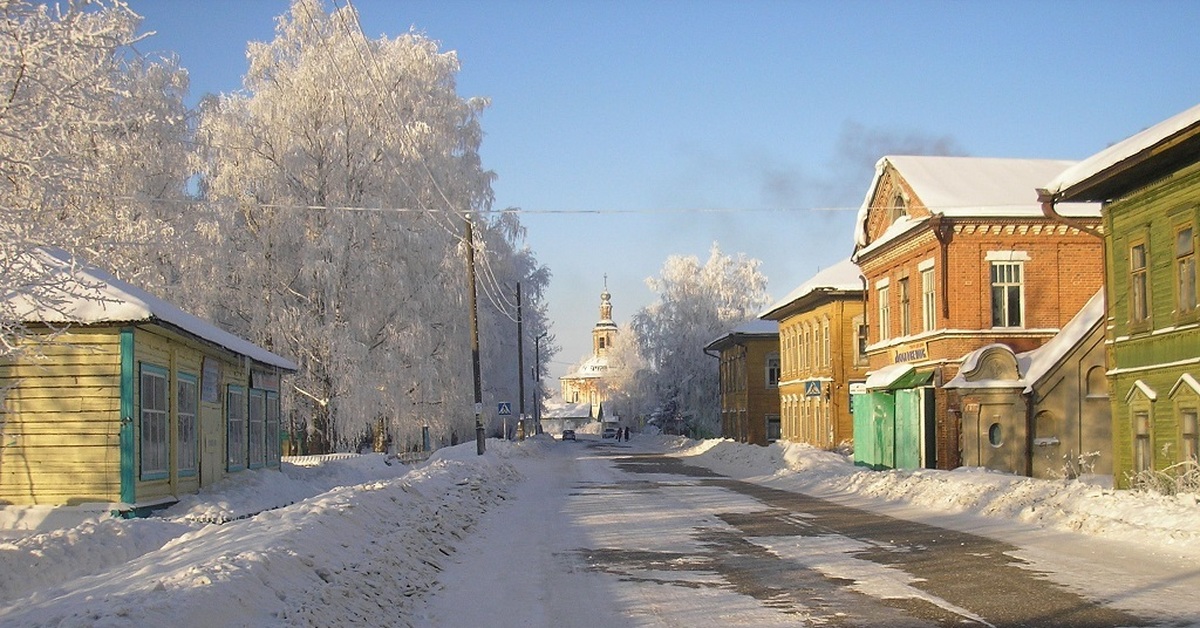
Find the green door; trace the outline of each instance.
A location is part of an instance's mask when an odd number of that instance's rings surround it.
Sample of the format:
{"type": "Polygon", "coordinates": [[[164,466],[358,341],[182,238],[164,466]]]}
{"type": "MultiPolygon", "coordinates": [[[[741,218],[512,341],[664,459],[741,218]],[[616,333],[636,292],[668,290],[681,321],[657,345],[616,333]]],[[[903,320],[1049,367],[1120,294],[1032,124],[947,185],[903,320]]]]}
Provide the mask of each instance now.
{"type": "Polygon", "coordinates": [[[923,407],[923,388],[895,390],[895,467],[902,469],[922,469],[922,433],[924,424],[923,407]]]}
{"type": "Polygon", "coordinates": [[[876,456],[871,467],[878,469],[895,468],[895,396],[890,392],[881,391],[872,393],[872,427],[876,456]]]}

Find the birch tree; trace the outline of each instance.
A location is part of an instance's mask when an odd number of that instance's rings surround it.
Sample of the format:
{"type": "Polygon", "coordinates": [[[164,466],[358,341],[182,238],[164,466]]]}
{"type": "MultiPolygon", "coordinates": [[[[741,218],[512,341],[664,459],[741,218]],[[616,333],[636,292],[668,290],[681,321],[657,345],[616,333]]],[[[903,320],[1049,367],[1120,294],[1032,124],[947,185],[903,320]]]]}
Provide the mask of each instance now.
{"type": "Polygon", "coordinates": [[[659,295],[657,301],[636,313],[631,321],[638,340],[640,353],[648,364],[639,384],[655,401],[660,412],[670,418],[682,418],[690,430],[697,435],[716,434],[719,430],[719,386],[717,361],[702,351],[706,345],[736,325],[753,318],[768,302],[765,276],[759,271],[760,261],[740,254],[734,257],[723,255],[718,244],[714,243],[707,261],[702,264],[696,256],[672,256],[667,259],[658,278],[648,278],[647,285],[659,295]]]}
{"type": "MultiPolygon", "coordinates": [[[[182,102],[188,79],[173,58],[149,59],[134,51],[140,18],[119,2],[74,0],[47,6],[19,0],[0,0],[0,294],[19,294],[53,307],[46,299],[44,267],[26,262],[33,247],[48,246],[63,248],[84,259],[88,258],[151,288],[164,288],[173,273],[162,252],[186,247],[177,235],[188,230],[180,227],[186,166],[187,111],[182,102]]],[[[0,312],[0,354],[13,350],[23,331],[11,312],[0,312]]]]}
{"type": "Polygon", "coordinates": [[[204,230],[227,244],[211,264],[223,296],[209,306],[213,316],[266,347],[297,358],[302,371],[293,378],[298,401],[290,410],[294,428],[305,428],[312,451],[344,446],[381,425],[397,438],[410,443],[426,424],[437,434],[467,435],[472,429],[470,373],[462,234],[465,214],[490,210],[492,174],[482,169],[477,149],[483,135],[477,118],[487,102],[456,94],[457,57],[414,32],[394,38],[365,39],[351,5],[327,12],[319,0],[296,0],[280,19],[272,42],[251,44],[243,91],[207,101],[200,114],[199,136],[204,193],[216,209],[217,219],[204,230]]]}

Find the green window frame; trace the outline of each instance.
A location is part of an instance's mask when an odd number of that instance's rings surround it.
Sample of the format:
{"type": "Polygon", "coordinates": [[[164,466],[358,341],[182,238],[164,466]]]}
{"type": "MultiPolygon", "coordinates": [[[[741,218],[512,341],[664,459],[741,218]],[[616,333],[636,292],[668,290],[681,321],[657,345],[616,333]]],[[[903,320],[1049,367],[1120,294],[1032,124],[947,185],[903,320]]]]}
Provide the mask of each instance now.
{"type": "Polygon", "coordinates": [[[1184,315],[1193,313],[1197,308],[1196,263],[1194,228],[1190,223],[1175,229],[1175,270],[1177,306],[1177,314],[1184,315]]]}
{"type": "Polygon", "coordinates": [[[280,428],[280,418],[281,412],[279,395],[275,392],[267,391],[266,396],[266,456],[267,466],[278,467],[281,459],[280,439],[281,435],[280,428]]]}
{"type": "Polygon", "coordinates": [[[1148,268],[1148,258],[1146,242],[1132,242],[1129,249],[1129,296],[1130,306],[1129,319],[1131,324],[1138,325],[1148,322],[1150,314],[1150,302],[1148,268]]]}
{"type": "Polygon", "coordinates": [[[238,471],[244,469],[246,464],[246,420],[247,406],[245,388],[238,385],[228,385],[226,393],[226,421],[227,433],[226,437],[227,467],[227,471],[238,471]]]}
{"type": "Polygon", "coordinates": [[[197,376],[189,373],[178,373],[176,381],[176,451],[177,471],[180,476],[189,477],[198,474],[199,447],[198,428],[199,389],[197,376]]]}
{"type": "Polygon", "coordinates": [[[249,392],[249,399],[247,429],[247,447],[249,468],[258,469],[265,466],[266,454],[265,434],[266,430],[266,391],[252,388],[249,392]]]}
{"type": "Polygon", "coordinates": [[[139,441],[140,447],[139,474],[140,480],[155,480],[168,478],[170,466],[169,447],[170,443],[169,424],[169,415],[170,409],[168,389],[169,376],[167,369],[155,365],[142,363],[139,372],[139,441]]]}

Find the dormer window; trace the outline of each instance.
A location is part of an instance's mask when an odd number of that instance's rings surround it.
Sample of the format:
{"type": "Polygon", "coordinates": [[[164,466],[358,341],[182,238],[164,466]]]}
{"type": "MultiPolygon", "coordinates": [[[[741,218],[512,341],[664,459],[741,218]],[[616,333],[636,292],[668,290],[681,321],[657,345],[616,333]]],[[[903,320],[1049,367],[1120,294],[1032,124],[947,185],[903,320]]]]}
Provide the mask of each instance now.
{"type": "Polygon", "coordinates": [[[895,222],[901,218],[907,215],[905,199],[902,194],[897,193],[894,197],[890,208],[891,222],[895,222]]]}

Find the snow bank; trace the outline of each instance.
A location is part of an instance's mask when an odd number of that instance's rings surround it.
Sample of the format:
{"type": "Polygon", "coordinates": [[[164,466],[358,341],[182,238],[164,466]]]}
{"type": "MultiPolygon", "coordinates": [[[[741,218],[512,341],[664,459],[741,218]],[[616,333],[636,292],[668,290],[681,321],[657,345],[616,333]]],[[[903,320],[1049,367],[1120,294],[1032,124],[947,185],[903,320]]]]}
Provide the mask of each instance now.
{"type": "Polygon", "coordinates": [[[536,454],[545,444],[534,439],[519,446],[490,440],[488,456],[475,456],[474,442],[442,450],[429,462],[414,469],[390,463],[385,456],[368,455],[240,476],[238,484],[219,485],[170,509],[157,518],[137,521],[106,520],[48,534],[35,535],[7,544],[0,556],[0,584],[5,601],[34,590],[27,598],[0,610],[0,623],[37,626],[152,625],[396,625],[410,599],[432,585],[443,561],[485,511],[502,500],[520,476],[508,458],[536,454]],[[263,507],[295,499],[296,503],[263,512],[263,507]],[[200,520],[231,520],[223,525],[207,524],[200,520]]]}
{"type": "Polygon", "coordinates": [[[689,458],[687,462],[712,469],[719,473],[780,488],[825,497],[858,497],[883,502],[910,504],[928,512],[976,515],[1015,520],[1040,526],[1191,551],[1200,552],[1200,495],[1186,494],[1172,496],[1130,491],[1117,491],[1094,480],[1042,480],[968,467],[950,471],[928,470],[901,470],[873,471],[854,466],[850,457],[800,444],[776,443],[766,447],[739,444],[728,440],[711,440],[679,445],[671,455],[689,458]]]}

